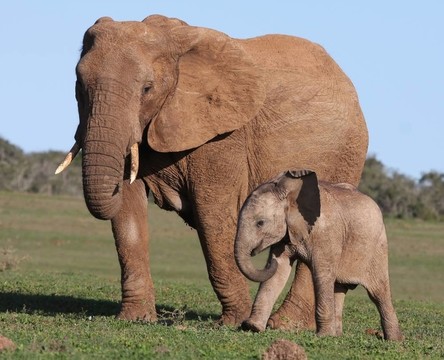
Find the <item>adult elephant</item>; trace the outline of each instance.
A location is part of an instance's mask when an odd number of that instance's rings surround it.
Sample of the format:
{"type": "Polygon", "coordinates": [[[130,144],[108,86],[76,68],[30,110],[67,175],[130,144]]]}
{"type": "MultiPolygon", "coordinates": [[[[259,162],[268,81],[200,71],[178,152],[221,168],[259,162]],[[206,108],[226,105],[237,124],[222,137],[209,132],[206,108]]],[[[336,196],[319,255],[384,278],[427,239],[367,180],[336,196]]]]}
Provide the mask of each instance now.
{"type": "MultiPolygon", "coordinates": [[[[182,21],[154,15],[140,22],[116,22],[109,18],[101,18],[85,33],[81,55],[77,68],[76,95],[80,120],[75,136],[76,144],[57,172],[63,170],[78,150],[82,148],[84,197],[89,210],[96,218],[110,220],[121,267],[122,303],[119,319],[156,321],[154,290],[149,265],[147,215],[147,197],[150,190],[160,208],[175,211],[198,232],[211,283],[222,305],[222,324],[238,324],[249,316],[251,305],[247,282],[236,266],[233,251],[238,211],[249,192],[263,181],[288,168],[308,168],[316,171],[320,179],[358,184],[365,159],[368,141],[366,127],[353,84],[320,46],[296,37],[272,35],[243,40],[233,39],[218,31],[188,25],[182,21]]],[[[288,298],[273,318],[275,327],[282,326],[281,318],[297,321],[302,327],[314,320],[313,293],[309,271],[301,265],[288,298]]]]}

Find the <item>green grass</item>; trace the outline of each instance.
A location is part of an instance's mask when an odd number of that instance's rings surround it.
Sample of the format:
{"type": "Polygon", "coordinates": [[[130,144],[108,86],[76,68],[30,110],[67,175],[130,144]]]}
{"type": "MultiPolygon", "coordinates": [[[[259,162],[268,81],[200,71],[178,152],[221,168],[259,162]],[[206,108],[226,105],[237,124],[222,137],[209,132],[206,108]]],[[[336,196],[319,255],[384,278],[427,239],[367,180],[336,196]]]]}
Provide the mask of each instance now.
{"type": "Polygon", "coordinates": [[[68,197],[51,197],[23,194],[0,193],[0,271],[0,305],[0,334],[11,338],[17,345],[17,351],[0,354],[1,358],[22,359],[91,359],[153,358],[164,359],[260,359],[263,352],[276,339],[289,339],[304,347],[310,359],[436,359],[444,357],[444,260],[444,224],[413,221],[386,220],[390,250],[390,270],[394,302],[406,340],[400,343],[386,342],[366,333],[366,329],[379,329],[379,319],[376,309],[361,288],[347,294],[344,316],[344,336],[336,338],[317,338],[313,332],[267,331],[260,334],[246,333],[230,327],[217,327],[214,321],[220,313],[220,305],[210,286],[196,233],[189,228],[174,214],[168,213],[150,205],[150,220],[152,270],[156,288],[156,302],[160,320],[158,324],[132,323],[115,320],[114,315],[118,312],[120,296],[120,272],[109,223],[96,220],[89,215],[82,200],[68,197]]]}

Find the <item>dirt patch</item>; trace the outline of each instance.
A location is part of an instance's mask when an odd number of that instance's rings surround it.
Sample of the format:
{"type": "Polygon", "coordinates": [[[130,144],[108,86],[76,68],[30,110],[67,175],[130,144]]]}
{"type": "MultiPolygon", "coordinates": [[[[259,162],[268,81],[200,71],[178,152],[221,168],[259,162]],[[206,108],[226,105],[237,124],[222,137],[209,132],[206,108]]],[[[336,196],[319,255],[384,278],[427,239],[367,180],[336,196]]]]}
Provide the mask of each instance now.
{"type": "Polygon", "coordinates": [[[277,340],[273,343],[271,345],[264,353],[262,357],[263,360],[306,360],[307,356],[303,347],[300,346],[295,343],[288,340],[280,339],[282,340],[277,340]]]}
{"type": "Polygon", "coordinates": [[[0,336],[0,352],[2,351],[9,350],[13,350],[17,347],[16,346],[13,341],[1,335],[0,336]]]}

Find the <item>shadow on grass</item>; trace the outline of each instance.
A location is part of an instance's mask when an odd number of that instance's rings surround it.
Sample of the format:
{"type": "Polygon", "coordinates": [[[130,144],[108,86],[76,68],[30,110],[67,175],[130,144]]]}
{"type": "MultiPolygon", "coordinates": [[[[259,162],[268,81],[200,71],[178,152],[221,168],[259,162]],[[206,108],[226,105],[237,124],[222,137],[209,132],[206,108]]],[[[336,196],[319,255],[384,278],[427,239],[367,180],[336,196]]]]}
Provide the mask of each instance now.
{"type": "MultiPolygon", "coordinates": [[[[120,310],[120,303],[111,301],[79,298],[70,296],[56,295],[45,295],[25,294],[9,292],[4,292],[0,294],[0,312],[14,312],[31,314],[35,313],[52,316],[59,314],[83,314],[86,316],[115,316],[120,310]]],[[[206,321],[217,318],[217,314],[200,313],[187,309],[177,309],[171,306],[165,305],[157,305],[156,310],[159,315],[160,322],[168,326],[171,320],[180,318],[184,320],[197,320],[206,321]]]]}
{"type": "Polygon", "coordinates": [[[77,298],[72,296],[54,295],[25,294],[10,292],[0,293],[0,311],[5,312],[38,313],[46,315],[67,314],[71,313],[78,314],[84,314],[90,316],[111,316],[117,314],[120,308],[120,304],[112,301],[77,298]]]}
{"type": "Polygon", "coordinates": [[[218,320],[219,316],[217,314],[203,313],[199,313],[191,310],[187,308],[182,308],[178,309],[171,306],[165,305],[156,305],[156,310],[159,319],[159,323],[166,325],[170,325],[180,320],[191,321],[195,320],[204,321],[218,320]]]}

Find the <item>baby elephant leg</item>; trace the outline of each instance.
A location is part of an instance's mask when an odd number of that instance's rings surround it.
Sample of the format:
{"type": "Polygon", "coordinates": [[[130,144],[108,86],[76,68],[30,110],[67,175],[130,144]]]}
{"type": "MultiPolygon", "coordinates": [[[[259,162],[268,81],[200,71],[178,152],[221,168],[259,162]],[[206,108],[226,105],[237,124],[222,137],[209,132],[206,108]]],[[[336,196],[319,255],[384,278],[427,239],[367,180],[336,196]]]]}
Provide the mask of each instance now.
{"type": "Polygon", "coordinates": [[[314,288],[312,275],[307,265],[300,261],[298,261],[296,265],[296,271],[294,279],[289,291],[282,304],[270,318],[268,321],[267,326],[274,329],[290,330],[295,329],[302,330],[300,329],[315,330],[316,328],[315,315],[315,309],[314,288]]]}
{"type": "Polygon", "coordinates": [[[257,332],[264,331],[273,308],[276,301],[282,291],[291,272],[291,263],[289,258],[285,256],[281,256],[276,259],[278,263],[278,267],[276,273],[268,280],[260,284],[253,306],[250,317],[242,323],[242,329],[257,332]]]}
{"type": "Polygon", "coordinates": [[[336,336],[341,336],[342,334],[342,324],[343,308],[346,292],[347,294],[348,288],[346,285],[335,283],[334,291],[335,311],[335,318],[336,336]]]}
{"type": "Polygon", "coordinates": [[[380,315],[381,321],[381,325],[383,329],[385,339],[388,340],[400,341],[404,339],[404,338],[400,329],[398,319],[394,308],[392,303],[389,283],[388,278],[384,281],[375,282],[372,286],[368,287],[367,290],[369,296],[376,306],[380,315]]]}
{"type": "Polygon", "coordinates": [[[316,315],[317,335],[320,336],[327,336],[325,335],[335,336],[337,331],[335,321],[335,304],[334,279],[330,276],[323,276],[322,279],[315,275],[314,278],[315,298],[316,306],[316,315]]]}

